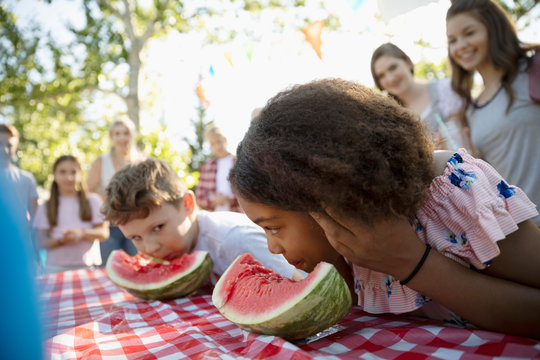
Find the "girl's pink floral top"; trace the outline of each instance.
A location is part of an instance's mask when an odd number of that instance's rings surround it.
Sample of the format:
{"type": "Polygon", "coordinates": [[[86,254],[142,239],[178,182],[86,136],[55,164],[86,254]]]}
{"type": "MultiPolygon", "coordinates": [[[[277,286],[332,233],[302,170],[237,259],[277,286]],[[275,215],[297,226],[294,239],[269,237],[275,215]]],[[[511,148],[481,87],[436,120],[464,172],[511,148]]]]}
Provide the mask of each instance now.
{"type": "MultiPolygon", "coordinates": [[[[500,252],[497,242],[518,229],[518,224],[537,215],[536,207],[527,197],[520,188],[507,184],[494,168],[482,160],[473,157],[461,149],[448,160],[444,173],[434,179],[427,193],[427,198],[422,207],[411,222],[420,240],[431,245],[433,249],[465,266],[469,266],[479,269],[485,269],[500,252]]],[[[353,271],[355,279],[355,290],[358,295],[358,305],[368,312],[375,313],[402,313],[409,312],[422,308],[420,312],[429,317],[467,325],[465,321],[421,294],[399,283],[399,280],[391,276],[353,265],[353,271]]]]}

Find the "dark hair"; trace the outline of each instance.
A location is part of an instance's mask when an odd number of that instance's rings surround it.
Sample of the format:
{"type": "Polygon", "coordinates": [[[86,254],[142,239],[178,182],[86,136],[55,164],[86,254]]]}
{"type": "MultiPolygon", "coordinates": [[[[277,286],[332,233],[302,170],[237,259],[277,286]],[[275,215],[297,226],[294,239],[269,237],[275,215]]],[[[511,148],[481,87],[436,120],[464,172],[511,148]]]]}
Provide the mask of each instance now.
{"type": "MultiPolygon", "coordinates": [[[[402,50],[397,46],[392,43],[386,43],[381,45],[374,51],[372,55],[370,64],[372,77],[376,86],[380,90],[385,90],[380,84],[380,82],[375,72],[375,63],[380,57],[384,56],[388,56],[399,59],[403,60],[411,66],[411,74],[414,74],[414,65],[412,61],[408,55],[402,50]]],[[[394,98],[398,103],[403,104],[395,95],[389,93],[388,95],[394,98]]]]}
{"type": "MultiPolygon", "coordinates": [[[[59,199],[60,193],[57,182],[53,180],[51,187],[49,199],[46,204],[47,218],[50,226],[53,227],[58,224],[58,215],[59,199]]],[[[91,221],[92,215],[90,203],[88,197],[88,191],[85,182],[83,180],[78,184],[77,195],[79,202],[79,216],[82,221],[91,221]]],[[[76,157],[69,155],[63,155],[58,157],[54,163],[52,169],[53,174],[62,162],[69,161],[75,163],[79,171],[82,171],[80,164],[76,157]]]]}
{"type": "Polygon", "coordinates": [[[148,158],[146,160],[126,165],[113,176],[106,188],[106,198],[101,210],[108,220],[115,224],[124,224],[134,219],[147,217],[152,209],[167,203],[177,206],[187,191],[187,187],[171,166],[163,161],[153,158],[148,158]]]}
{"type": "MultiPolygon", "coordinates": [[[[489,0],[453,0],[451,5],[447,12],[446,21],[459,14],[466,13],[480,22],[486,27],[489,39],[488,50],[488,60],[498,69],[503,70],[502,85],[509,97],[508,110],[513,103],[514,99],[512,84],[519,70],[519,59],[527,57],[527,52],[531,50],[538,50],[538,44],[522,44],[518,38],[514,24],[503,9],[493,1],[489,0]]],[[[460,95],[465,101],[461,112],[461,116],[465,125],[467,121],[464,112],[471,103],[471,93],[474,71],[465,70],[454,61],[449,52],[448,56],[452,71],[452,76],[451,80],[454,91],[460,95]]]]}
{"type": "Polygon", "coordinates": [[[339,79],[327,79],[295,86],[274,96],[253,121],[237,149],[237,159],[230,173],[229,178],[234,191],[244,199],[293,211],[322,211],[323,206],[330,206],[359,218],[369,224],[378,219],[414,214],[432,180],[432,152],[433,146],[427,131],[408,111],[387,97],[356,83],[339,79]]]}

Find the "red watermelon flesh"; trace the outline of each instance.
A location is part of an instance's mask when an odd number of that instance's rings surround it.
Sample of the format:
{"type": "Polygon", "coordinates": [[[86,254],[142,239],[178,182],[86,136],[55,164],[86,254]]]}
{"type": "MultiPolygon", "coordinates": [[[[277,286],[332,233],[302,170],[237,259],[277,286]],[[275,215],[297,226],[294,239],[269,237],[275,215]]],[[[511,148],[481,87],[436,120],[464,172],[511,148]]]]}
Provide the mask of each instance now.
{"type": "Polygon", "coordinates": [[[213,264],[207,251],[196,251],[190,254],[186,254],[169,262],[150,258],[143,255],[130,256],[122,250],[114,250],[109,257],[106,266],[108,277],[115,283],[134,295],[141,298],[146,299],[168,300],[189,295],[203,285],[210,275],[213,264]]]}
{"type": "MultiPolygon", "coordinates": [[[[286,302],[300,294],[310,284],[309,279],[297,282],[282,276],[265,267],[250,254],[244,254],[227,275],[228,281],[220,288],[219,295],[229,307],[240,310],[244,315],[257,314],[261,314],[261,309],[272,309],[275,305],[274,295],[279,295],[281,301],[286,302]]],[[[316,270],[310,275],[313,279],[316,270]]]]}
{"type": "Polygon", "coordinates": [[[232,322],[256,332],[271,335],[276,335],[290,340],[303,338],[314,334],[334,324],[349,313],[352,304],[351,296],[347,285],[333,265],[323,262],[319,263],[313,271],[304,279],[300,281],[294,281],[280,275],[265,267],[250,254],[243,254],[237,258],[220,278],[214,289],[212,299],[214,304],[222,314],[232,322]]]}
{"type": "Polygon", "coordinates": [[[140,254],[132,257],[125,253],[124,253],[120,261],[116,261],[112,263],[114,271],[121,277],[128,278],[137,277],[137,284],[155,283],[160,281],[169,274],[180,274],[190,269],[196,261],[197,257],[195,253],[190,254],[186,254],[169,262],[156,260],[140,254]]]}

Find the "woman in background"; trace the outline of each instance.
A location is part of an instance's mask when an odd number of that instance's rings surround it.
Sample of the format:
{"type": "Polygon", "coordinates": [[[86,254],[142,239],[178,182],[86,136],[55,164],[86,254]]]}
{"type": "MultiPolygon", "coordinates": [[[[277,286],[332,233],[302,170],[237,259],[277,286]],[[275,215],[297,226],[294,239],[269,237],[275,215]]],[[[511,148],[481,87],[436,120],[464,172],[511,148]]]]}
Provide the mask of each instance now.
{"type": "MultiPolygon", "coordinates": [[[[142,154],[137,150],[134,142],[135,134],[135,128],[133,122],[125,116],[116,119],[111,125],[109,129],[109,134],[112,147],[109,152],[98,157],[91,165],[87,179],[87,184],[89,191],[99,193],[104,199],[105,195],[105,189],[113,175],[119,170],[126,165],[143,158],[142,154]]],[[[111,226],[110,231],[110,238],[105,242],[101,244],[101,255],[103,260],[103,264],[105,264],[111,252],[116,249],[122,249],[130,255],[134,255],[138,252],[131,242],[127,239],[116,226],[111,226]]]]}
{"type": "Polygon", "coordinates": [[[414,65],[408,55],[393,43],[385,43],[378,47],[374,52],[371,59],[371,72],[375,83],[379,90],[385,91],[401,105],[412,111],[427,124],[433,135],[437,148],[456,150],[467,145],[458,116],[462,101],[458,95],[453,91],[449,79],[445,79],[428,82],[418,80],[414,76],[414,65]]]}

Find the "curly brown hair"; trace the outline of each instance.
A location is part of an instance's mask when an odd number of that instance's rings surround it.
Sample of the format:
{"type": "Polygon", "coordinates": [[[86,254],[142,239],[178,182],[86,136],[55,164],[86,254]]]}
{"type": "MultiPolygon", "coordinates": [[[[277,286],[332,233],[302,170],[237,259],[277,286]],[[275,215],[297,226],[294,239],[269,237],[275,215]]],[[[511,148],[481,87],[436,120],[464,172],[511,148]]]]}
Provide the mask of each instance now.
{"type": "Polygon", "coordinates": [[[147,217],[153,209],[166,203],[178,206],[187,191],[187,187],[169,164],[154,158],[149,158],[145,160],[127,165],[113,176],[106,189],[106,198],[102,207],[101,211],[111,223],[123,225],[132,220],[147,217]]]}
{"type": "Polygon", "coordinates": [[[269,101],[257,118],[253,120],[245,136],[237,148],[237,160],[229,175],[234,191],[244,199],[288,210],[301,211],[322,211],[326,205],[356,217],[369,224],[384,218],[414,215],[426,190],[433,179],[432,160],[433,145],[426,129],[412,114],[394,101],[359,84],[341,79],[325,79],[294,87],[278,94],[269,101]]]}

